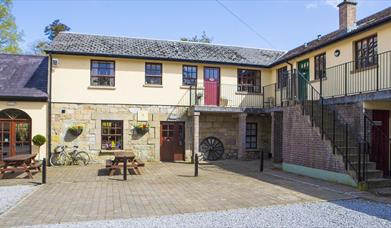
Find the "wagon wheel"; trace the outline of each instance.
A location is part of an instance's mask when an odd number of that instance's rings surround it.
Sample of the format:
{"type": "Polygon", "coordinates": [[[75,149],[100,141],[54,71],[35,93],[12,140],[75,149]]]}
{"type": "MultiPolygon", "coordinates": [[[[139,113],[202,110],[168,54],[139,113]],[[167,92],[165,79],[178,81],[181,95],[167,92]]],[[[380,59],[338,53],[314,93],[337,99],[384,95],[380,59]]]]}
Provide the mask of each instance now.
{"type": "Polygon", "coordinates": [[[220,159],[224,153],[224,148],[223,144],[218,138],[214,137],[207,137],[201,142],[200,147],[200,151],[202,154],[203,160],[215,161],[216,160],[220,159]]]}

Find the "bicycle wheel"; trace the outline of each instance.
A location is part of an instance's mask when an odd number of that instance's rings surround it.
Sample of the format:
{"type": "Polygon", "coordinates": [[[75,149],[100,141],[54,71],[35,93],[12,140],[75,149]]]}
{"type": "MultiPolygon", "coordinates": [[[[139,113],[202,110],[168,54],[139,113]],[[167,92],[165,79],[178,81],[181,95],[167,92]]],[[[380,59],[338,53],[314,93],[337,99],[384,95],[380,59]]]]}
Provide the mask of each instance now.
{"type": "Polygon", "coordinates": [[[53,166],[61,166],[65,164],[65,158],[63,154],[61,153],[52,153],[50,159],[50,164],[53,166]]]}
{"type": "Polygon", "coordinates": [[[88,153],[84,151],[80,151],[76,153],[75,158],[75,163],[79,165],[88,165],[90,161],[90,157],[88,153]]]}

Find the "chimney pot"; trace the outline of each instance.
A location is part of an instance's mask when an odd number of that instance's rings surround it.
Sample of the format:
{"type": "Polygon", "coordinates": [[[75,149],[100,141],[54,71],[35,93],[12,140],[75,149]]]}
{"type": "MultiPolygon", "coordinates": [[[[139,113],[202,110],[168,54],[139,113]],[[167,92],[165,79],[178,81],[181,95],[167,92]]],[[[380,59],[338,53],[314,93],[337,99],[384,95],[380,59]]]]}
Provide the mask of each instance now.
{"type": "Polygon", "coordinates": [[[356,24],[356,8],[357,2],[354,0],[344,0],[338,5],[339,9],[339,28],[345,30],[354,27],[356,24]]]}

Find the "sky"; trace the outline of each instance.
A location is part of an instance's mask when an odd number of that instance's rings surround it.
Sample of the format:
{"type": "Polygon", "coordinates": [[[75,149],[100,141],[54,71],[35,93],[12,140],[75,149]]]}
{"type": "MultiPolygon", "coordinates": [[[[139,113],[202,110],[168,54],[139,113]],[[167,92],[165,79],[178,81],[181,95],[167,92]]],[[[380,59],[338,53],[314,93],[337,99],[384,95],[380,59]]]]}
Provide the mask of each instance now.
{"type": "MultiPolygon", "coordinates": [[[[207,35],[213,38],[213,43],[228,45],[284,50],[288,50],[316,38],[318,34],[324,35],[338,28],[338,10],[336,6],[341,0],[220,0],[224,7],[215,0],[75,0],[14,0],[13,12],[18,27],[23,33],[22,49],[27,53],[31,52],[33,44],[38,40],[47,39],[44,34],[44,27],[57,19],[69,26],[72,32],[94,34],[172,40],[177,40],[183,37],[191,37],[205,31],[207,35]]],[[[360,19],[391,6],[391,0],[358,0],[358,7],[357,18],[360,19]]]]}

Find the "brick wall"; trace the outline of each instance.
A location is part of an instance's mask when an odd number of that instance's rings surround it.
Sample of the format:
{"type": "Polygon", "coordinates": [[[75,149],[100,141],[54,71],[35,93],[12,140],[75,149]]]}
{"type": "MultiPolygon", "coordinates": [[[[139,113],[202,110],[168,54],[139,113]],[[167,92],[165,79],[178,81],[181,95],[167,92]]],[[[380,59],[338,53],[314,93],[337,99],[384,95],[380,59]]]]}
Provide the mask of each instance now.
{"type": "Polygon", "coordinates": [[[271,128],[272,128],[271,132],[272,136],[271,145],[272,154],[274,163],[279,163],[283,162],[283,112],[273,112],[272,115],[272,124],[271,128]]]}
{"type": "Polygon", "coordinates": [[[330,144],[326,141],[322,140],[319,131],[311,126],[309,119],[301,114],[301,107],[297,105],[295,106],[284,108],[283,119],[283,162],[298,165],[335,172],[345,173],[344,164],[340,157],[333,154],[330,144]]]}

